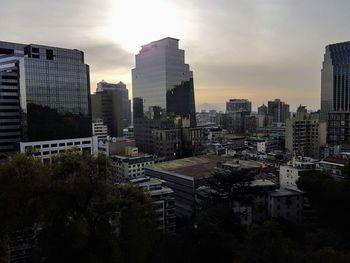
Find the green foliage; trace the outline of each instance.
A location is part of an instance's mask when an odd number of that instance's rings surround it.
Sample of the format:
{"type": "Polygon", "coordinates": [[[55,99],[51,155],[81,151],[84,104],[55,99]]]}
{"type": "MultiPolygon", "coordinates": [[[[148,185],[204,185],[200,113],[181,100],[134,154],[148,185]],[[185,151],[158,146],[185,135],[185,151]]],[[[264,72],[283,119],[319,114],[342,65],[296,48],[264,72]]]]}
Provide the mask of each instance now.
{"type": "Polygon", "coordinates": [[[268,221],[259,226],[255,225],[251,226],[248,232],[246,244],[243,251],[243,262],[252,263],[265,263],[294,262],[298,262],[298,254],[297,254],[294,242],[289,238],[287,237],[286,232],[283,228],[281,224],[275,221],[268,221]]]}
{"type": "Polygon", "coordinates": [[[28,228],[35,228],[37,235],[37,245],[34,255],[34,262],[145,262],[151,252],[152,246],[157,236],[156,224],[151,202],[148,197],[138,190],[129,186],[110,185],[106,181],[110,175],[110,164],[107,158],[103,156],[94,157],[73,151],[70,151],[56,157],[50,165],[44,165],[38,160],[30,156],[17,154],[0,164],[0,209],[3,211],[0,216],[0,232],[3,246],[7,242],[11,233],[28,228]]]}

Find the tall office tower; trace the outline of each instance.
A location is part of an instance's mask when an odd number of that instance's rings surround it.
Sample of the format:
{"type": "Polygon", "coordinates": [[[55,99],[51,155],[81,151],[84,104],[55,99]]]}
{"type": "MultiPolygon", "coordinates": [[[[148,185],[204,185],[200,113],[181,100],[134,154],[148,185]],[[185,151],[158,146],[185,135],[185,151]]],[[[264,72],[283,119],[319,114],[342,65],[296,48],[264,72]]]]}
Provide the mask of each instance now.
{"type": "Polygon", "coordinates": [[[110,83],[104,82],[106,81],[102,81],[97,84],[97,87],[96,92],[100,92],[109,91],[119,92],[122,98],[122,110],[123,126],[129,126],[131,123],[131,102],[129,99],[129,95],[127,87],[124,83],[120,81],[120,82],[116,84],[110,83]]]}
{"type": "MultiPolygon", "coordinates": [[[[32,142],[91,137],[92,133],[90,98],[89,66],[84,63],[84,55],[82,51],[31,44],[27,45],[4,42],[0,42],[0,74],[1,78],[0,87],[0,154],[5,155],[16,150],[16,145],[19,141],[24,142],[32,142]]],[[[40,151],[42,146],[36,146],[40,151]]]]}
{"type": "Polygon", "coordinates": [[[350,41],[348,42],[340,43],[329,45],[326,48],[324,56],[323,66],[321,72],[321,120],[328,121],[328,113],[333,112],[350,112],[350,86],[349,82],[350,76],[350,41]]]}
{"type": "Polygon", "coordinates": [[[226,113],[241,112],[251,112],[251,103],[249,100],[245,99],[231,99],[227,102],[226,103],[226,113]]]}
{"type": "Polygon", "coordinates": [[[261,115],[268,115],[268,108],[267,106],[263,104],[263,106],[262,104],[259,108],[258,106],[258,114],[261,115]]]}
{"type": "Polygon", "coordinates": [[[184,50],[179,49],[178,39],[170,38],[165,38],[148,44],[143,46],[140,52],[136,56],[136,67],[132,70],[133,94],[134,132],[136,143],[140,150],[155,155],[158,160],[169,160],[183,157],[189,155],[197,155],[202,153],[202,144],[203,138],[201,128],[196,128],[195,104],[193,80],[193,74],[190,70],[188,64],[185,65],[184,50]]]}
{"type": "Polygon", "coordinates": [[[246,116],[249,116],[251,112],[251,103],[249,100],[245,99],[230,99],[226,104],[227,124],[227,128],[229,132],[237,134],[244,134],[245,132],[245,124],[246,116]]]}
{"type": "Polygon", "coordinates": [[[196,126],[194,91],[193,78],[193,74],[190,70],[189,65],[185,63],[185,54],[184,50],[179,49],[179,40],[168,37],[142,46],[142,48],[136,56],[136,65],[132,72],[134,108],[134,121],[140,118],[159,119],[164,116],[173,117],[179,116],[189,118],[191,122],[191,128],[196,126]],[[143,112],[140,110],[142,105],[143,112]]]}
{"type": "Polygon", "coordinates": [[[129,126],[131,121],[131,109],[130,102],[128,96],[128,91],[125,84],[121,82],[117,84],[111,84],[103,81],[99,83],[95,94],[91,95],[92,107],[92,114],[93,120],[98,119],[102,119],[104,123],[108,128],[108,135],[114,137],[119,137],[123,136],[123,129],[129,126]]]}
{"type": "Polygon", "coordinates": [[[279,99],[275,99],[274,101],[268,101],[268,115],[272,116],[273,118],[273,122],[279,122],[283,123],[290,117],[290,113],[289,104],[287,104],[279,99]]]}
{"type": "Polygon", "coordinates": [[[320,158],[320,147],[326,145],[326,133],[327,127],[326,122],[320,121],[318,114],[314,114],[308,113],[305,106],[299,106],[296,113],[294,113],[292,118],[286,120],[286,136],[285,143],[286,147],[291,153],[303,156],[304,157],[320,158]]]}

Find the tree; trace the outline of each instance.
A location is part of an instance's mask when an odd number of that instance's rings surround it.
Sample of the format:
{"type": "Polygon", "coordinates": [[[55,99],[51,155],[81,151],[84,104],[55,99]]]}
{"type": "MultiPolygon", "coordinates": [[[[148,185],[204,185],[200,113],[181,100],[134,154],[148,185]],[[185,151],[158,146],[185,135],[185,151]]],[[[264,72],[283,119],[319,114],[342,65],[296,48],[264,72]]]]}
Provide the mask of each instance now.
{"type": "Polygon", "coordinates": [[[55,157],[51,165],[43,165],[40,161],[29,156],[18,154],[0,164],[0,206],[5,212],[1,217],[1,237],[5,245],[8,240],[10,233],[26,228],[35,228],[37,242],[34,253],[34,262],[144,262],[148,259],[157,236],[156,223],[151,200],[136,188],[124,185],[111,185],[106,181],[111,171],[108,159],[103,156],[94,157],[90,155],[77,152],[71,151],[55,157]]]}
{"type": "Polygon", "coordinates": [[[290,239],[280,223],[276,221],[267,221],[260,225],[253,225],[248,229],[247,239],[243,248],[243,254],[242,261],[249,263],[260,263],[299,262],[298,258],[299,258],[294,242],[290,239]]]}

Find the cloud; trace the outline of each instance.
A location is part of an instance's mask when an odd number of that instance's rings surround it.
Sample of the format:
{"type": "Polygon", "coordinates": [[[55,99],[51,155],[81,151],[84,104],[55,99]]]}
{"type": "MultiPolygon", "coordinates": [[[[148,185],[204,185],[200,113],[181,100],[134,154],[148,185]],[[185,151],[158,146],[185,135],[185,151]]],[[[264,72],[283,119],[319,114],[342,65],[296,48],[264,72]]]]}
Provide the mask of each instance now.
{"type": "Polygon", "coordinates": [[[94,70],[99,71],[109,70],[113,69],[117,70],[121,68],[122,69],[126,68],[131,69],[133,63],[134,55],[121,48],[120,46],[114,43],[106,41],[102,43],[95,43],[91,42],[86,44],[81,45],[80,49],[81,48],[85,53],[86,60],[94,70]]]}

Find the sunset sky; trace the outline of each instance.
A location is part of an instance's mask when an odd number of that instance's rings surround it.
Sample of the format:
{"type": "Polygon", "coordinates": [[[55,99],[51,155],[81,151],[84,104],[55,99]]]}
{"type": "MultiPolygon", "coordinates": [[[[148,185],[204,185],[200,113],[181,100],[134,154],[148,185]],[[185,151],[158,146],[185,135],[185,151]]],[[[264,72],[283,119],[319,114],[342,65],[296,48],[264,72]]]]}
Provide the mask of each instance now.
{"type": "Polygon", "coordinates": [[[194,73],[196,104],[209,103],[222,107],[229,98],[247,98],[253,101],[253,109],[270,99],[279,98],[291,104],[292,111],[300,104],[307,105],[309,109],[318,109],[320,102],[320,70],[322,66],[324,47],[328,44],[350,40],[349,14],[350,0],[174,0],[14,0],[8,1],[0,0],[1,13],[0,20],[0,40],[14,42],[43,44],[84,50],[86,63],[90,65],[91,75],[91,91],[95,90],[97,82],[103,79],[110,82],[122,81],[126,83],[131,94],[131,70],[134,66],[134,56],[143,44],[168,36],[180,39],[180,47],[186,51],[186,59],[194,73]]]}

